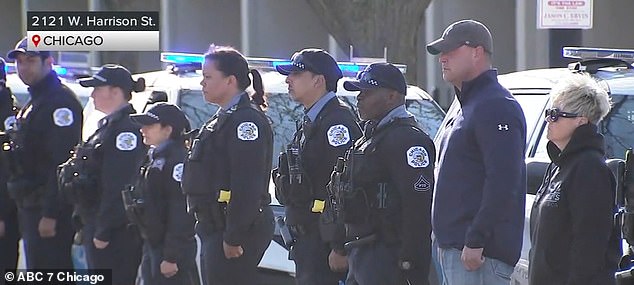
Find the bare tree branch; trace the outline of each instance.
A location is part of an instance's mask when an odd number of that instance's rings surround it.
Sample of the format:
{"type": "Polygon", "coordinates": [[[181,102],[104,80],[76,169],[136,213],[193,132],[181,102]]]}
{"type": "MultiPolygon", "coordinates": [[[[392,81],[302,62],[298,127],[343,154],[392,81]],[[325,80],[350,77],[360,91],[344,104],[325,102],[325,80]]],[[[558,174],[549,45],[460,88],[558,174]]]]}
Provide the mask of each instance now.
{"type": "Polygon", "coordinates": [[[355,56],[370,57],[382,57],[384,47],[388,47],[388,61],[407,64],[409,68],[407,75],[409,83],[416,83],[417,49],[418,29],[424,18],[424,12],[431,0],[306,0],[321,19],[327,29],[341,46],[346,47],[353,44],[355,51],[355,56]]]}

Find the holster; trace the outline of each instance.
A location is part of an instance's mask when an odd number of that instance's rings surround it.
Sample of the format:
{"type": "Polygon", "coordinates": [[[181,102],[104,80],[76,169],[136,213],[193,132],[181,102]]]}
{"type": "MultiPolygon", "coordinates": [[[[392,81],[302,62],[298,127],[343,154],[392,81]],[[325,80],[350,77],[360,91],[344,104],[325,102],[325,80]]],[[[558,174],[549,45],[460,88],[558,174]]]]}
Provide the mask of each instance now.
{"type": "Polygon", "coordinates": [[[277,200],[283,205],[287,205],[289,202],[288,198],[290,194],[290,184],[288,172],[288,165],[287,156],[285,152],[281,152],[278,158],[278,167],[272,170],[272,179],[274,183],[275,187],[275,195],[277,200]]]}
{"type": "Polygon", "coordinates": [[[206,229],[207,229],[211,232],[215,232],[219,231],[224,230],[226,221],[225,220],[225,216],[223,204],[211,199],[205,199],[201,200],[194,198],[188,197],[189,210],[195,217],[198,223],[206,229]]]}
{"type": "Polygon", "coordinates": [[[135,193],[135,187],[131,185],[126,185],[126,188],[122,192],[122,197],[125,211],[128,218],[131,223],[136,225],[139,229],[143,236],[145,231],[145,226],[142,217],[144,209],[144,202],[142,197],[137,193],[135,193]]]}
{"type": "Polygon", "coordinates": [[[355,248],[372,244],[377,241],[377,235],[375,234],[371,234],[363,237],[357,237],[352,240],[345,243],[344,246],[345,250],[349,252],[351,249],[355,248]]]}

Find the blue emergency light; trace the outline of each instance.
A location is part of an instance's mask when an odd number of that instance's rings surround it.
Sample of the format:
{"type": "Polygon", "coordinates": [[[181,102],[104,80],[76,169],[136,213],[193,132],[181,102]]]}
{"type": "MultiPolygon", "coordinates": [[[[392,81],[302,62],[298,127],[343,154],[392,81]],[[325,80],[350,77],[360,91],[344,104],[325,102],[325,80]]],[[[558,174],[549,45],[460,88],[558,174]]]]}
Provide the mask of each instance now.
{"type": "Polygon", "coordinates": [[[562,50],[563,57],[568,58],[579,59],[583,60],[596,59],[616,59],[624,61],[630,64],[634,63],[634,50],[626,49],[617,49],[595,48],[573,47],[564,47],[562,50]]]}
{"type": "MultiPolygon", "coordinates": [[[[161,55],[161,62],[177,65],[181,65],[202,64],[204,60],[204,55],[200,54],[165,52],[164,52],[161,55]]],[[[279,65],[286,65],[292,62],[288,60],[275,59],[267,58],[247,57],[247,60],[251,68],[274,69],[279,65]]],[[[344,62],[338,62],[339,67],[344,75],[345,76],[354,76],[370,64],[367,63],[344,62]]],[[[406,70],[406,65],[396,65],[404,74],[406,70]]]]}

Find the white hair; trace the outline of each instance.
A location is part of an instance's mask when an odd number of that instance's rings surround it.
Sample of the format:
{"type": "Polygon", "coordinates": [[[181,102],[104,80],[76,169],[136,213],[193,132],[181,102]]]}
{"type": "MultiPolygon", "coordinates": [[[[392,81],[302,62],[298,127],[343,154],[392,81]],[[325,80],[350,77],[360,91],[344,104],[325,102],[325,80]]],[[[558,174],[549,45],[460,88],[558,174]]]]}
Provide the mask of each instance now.
{"type": "Polygon", "coordinates": [[[575,113],[588,119],[591,123],[596,124],[604,118],[608,113],[612,104],[611,100],[606,90],[594,79],[589,75],[580,73],[576,73],[559,81],[553,88],[551,93],[553,105],[562,109],[562,111],[575,113]]]}

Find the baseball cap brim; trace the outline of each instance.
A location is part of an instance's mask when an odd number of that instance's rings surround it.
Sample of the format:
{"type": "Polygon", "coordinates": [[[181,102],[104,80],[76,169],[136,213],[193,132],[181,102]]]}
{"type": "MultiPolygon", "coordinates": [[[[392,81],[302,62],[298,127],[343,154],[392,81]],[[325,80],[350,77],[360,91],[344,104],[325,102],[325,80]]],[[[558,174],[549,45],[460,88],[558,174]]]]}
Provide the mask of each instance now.
{"type": "Polygon", "coordinates": [[[277,72],[278,72],[283,75],[287,75],[286,76],[295,71],[302,71],[302,69],[292,64],[285,64],[281,65],[277,65],[276,68],[277,72]]]}
{"type": "Polygon", "coordinates": [[[106,82],[99,80],[93,77],[89,77],[89,78],[80,79],[79,82],[80,85],[84,87],[96,87],[108,85],[106,82]]]}
{"type": "Polygon", "coordinates": [[[147,115],[148,114],[132,114],[134,115],[130,115],[130,117],[131,119],[139,124],[144,125],[151,125],[156,123],[160,123],[161,122],[157,119],[147,115]]]}
{"type": "Polygon", "coordinates": [[[427,50],[430,54],[435,55],[439,54],[442,52],[448,52],[460,47],[463,43],[449,40],[442,38],[440,38],[430,43],[426,46],[427,50]]]}
{"type": "Polygon", "coordinates": [[[379,86],[373,85],[370,84],[363,81],[355,80],[348,80],[350,81],[345,81],[343,85],[344,89],[348,90],[349,91],[361,91],[365,89],[373,89],[380,88],[379,86]]]}
{"type": "Polygon", "coordinates": [[[13,60],[17,58],[18,54],[22,53],[31,56],[48,56],[51,54],[48,52],[44,52],[28,51],[23,48],[18,48],[12,50],[7,53],[7,58],[11,59],[13,60]]]}

